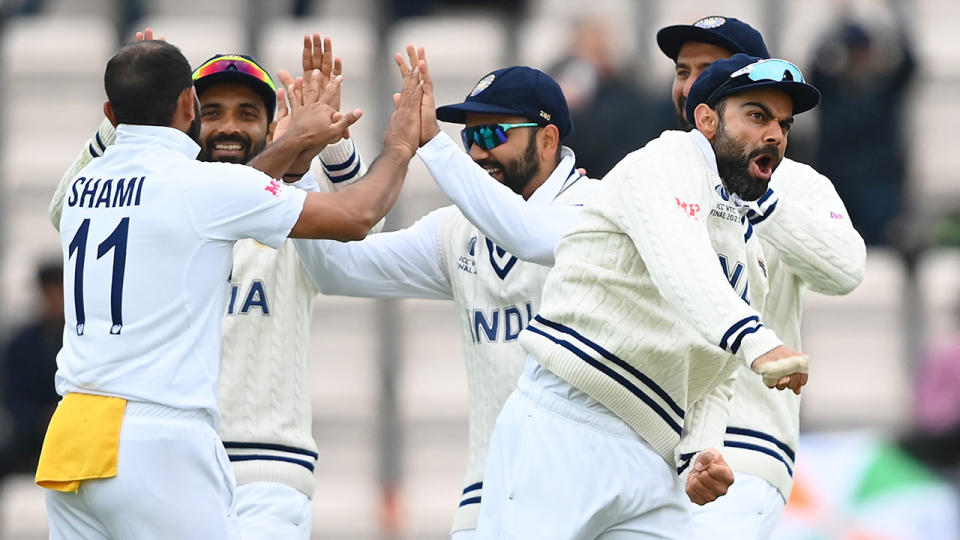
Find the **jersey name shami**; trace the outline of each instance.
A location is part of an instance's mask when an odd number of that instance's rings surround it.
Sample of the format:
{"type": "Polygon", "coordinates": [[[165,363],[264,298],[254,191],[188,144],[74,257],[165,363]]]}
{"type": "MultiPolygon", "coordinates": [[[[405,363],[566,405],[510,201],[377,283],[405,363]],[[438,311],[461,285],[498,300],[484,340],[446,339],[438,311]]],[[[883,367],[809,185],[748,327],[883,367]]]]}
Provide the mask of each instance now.
{"type": "Polygon", "coordinates": [[[67,205],[71,207],[108,208],[139,206],[141,202],[141,197],[145,176],[114,179],[93,179],[80,176],[72,183],[70,195],[67,200],[67,205]]]}

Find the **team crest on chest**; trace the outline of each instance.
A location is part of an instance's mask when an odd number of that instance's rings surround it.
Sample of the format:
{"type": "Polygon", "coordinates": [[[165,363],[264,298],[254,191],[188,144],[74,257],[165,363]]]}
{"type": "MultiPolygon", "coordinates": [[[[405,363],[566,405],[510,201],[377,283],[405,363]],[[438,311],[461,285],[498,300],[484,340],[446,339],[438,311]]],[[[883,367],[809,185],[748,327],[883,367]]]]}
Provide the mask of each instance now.
{"type": "Polygon", "coordinates": [[[495,245],[488,237],[485,241],[488,252],[491,265],[498,276],[503,280],[514,266],[517,262],[517,258],[507,252],[502,248],[495,245]]]}

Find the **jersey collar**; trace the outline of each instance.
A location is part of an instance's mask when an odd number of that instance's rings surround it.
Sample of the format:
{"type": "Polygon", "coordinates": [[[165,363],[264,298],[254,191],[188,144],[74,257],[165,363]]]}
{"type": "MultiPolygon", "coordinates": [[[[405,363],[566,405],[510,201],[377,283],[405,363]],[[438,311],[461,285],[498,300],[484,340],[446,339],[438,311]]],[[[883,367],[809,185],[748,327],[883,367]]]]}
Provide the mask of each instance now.
{"type": "Polygon", "coordinates": [[[696,143],[704,157],[708,166],[715,174],[719,175],[714,151],[711,144],[703,134],[695,128],[689,132],[690,135],[696,143]]]}
{"type": "Polygon", "coordinates": [[[564,146],[561,150],[561,158],[560,162],[548,178],[531,196],[527,202],[537,206],[548,206],[559,194],[582,176],[574,167],[575,163],[575,153],[569,148],[564,146]]]}
{"type": "Polygon", "coordinates": [[[117,129],[117,144],[130,145],[157,145],[181,153],[191,159],[195,159],[199,153],[201,147],[185,133],[172,127],[125,124],[118,124],[117,129]]]}

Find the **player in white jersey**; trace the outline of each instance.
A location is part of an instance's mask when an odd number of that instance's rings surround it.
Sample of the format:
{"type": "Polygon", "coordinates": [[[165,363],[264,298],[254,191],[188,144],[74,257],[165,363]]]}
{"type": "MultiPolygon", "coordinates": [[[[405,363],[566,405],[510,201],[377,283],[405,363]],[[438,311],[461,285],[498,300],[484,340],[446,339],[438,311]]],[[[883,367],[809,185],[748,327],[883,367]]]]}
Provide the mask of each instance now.
{"type": "Polygon", "coordinates": [[[733,476],[718,455],[736,368],[745,363],[763,375],[766,385],[797,392],[806,381],[806,357],[787,347],[758,319],[766,289],[764,262],[750,225],[739,213],[735,201],[759,198],[782,157],[793,115],[816,106],[820,96],[791,63],[738,55],[707,70],[691,93],[686,113],[699,129],[690,133],[668,132],[625,158],[606,176],[575,227],[557,246],[556,263],[546,282],[540,312],[519,338],[529,353],[524,375],[496,421],[485,477],[486,492],[477,529],[478,538],[688,538],[689,517],[683,483],[691,499],[710,499],[720,495],[733,476]],[[725,276],[716,271],[717,257],[725,276]]]}
{"type": "MultiPolygon", "coordinates": [[[[808,288],[824,294],[847,294],[861,282],[865,266],[865,247],[831,182],[812,168],[785,158],[772,176],[768,191],[755,203],[750,204],[747,215],[763,247],[770,287],[761,318],[790,348],[801,349],[800,326],[803,291],[808,288]]],[[[771,391],[742,368],[731,403],[723,454],[735,473],[735,483],[726,495],[713,503],[694,507],[694,538],[729,538],[756,539],[769,538],[790,494],[799,434],[800,395],[771,391]]],[[[708,17],[689,25],[668,26],[657,32],[659,48],[676,63],[673,97],[680,129],[694,129],[683,113],[688,92],[702,70],[714,62],[740,52],[768,59],[769,55],[759,32],[735,18],[708,17]]]]}
{"type": "MultiPolygon", "coordinates": [[[[364,180],[338,193],[308,193],[286,188],[258,170],[237,164],[195,162],[200,132],[199,107],[188,64],[176,47],[160,41],[144,41],[123,47],[107,64],[105,113],[117,127],[117,142],[70,183],[60,223],[65,261],[66,317],[64,347],[58,357],[57,391],[64,396],[49,426],[37,473],[37,482],[46,488],[51,538],[224,538],[236,536],[232,514],[234,484],[226,455],[215,430],[219,422],[216,394],[220,353],[220,323],[228,298],[233,242],[249,236],[268,246],[279,247],[286,236],[360,239],[393,203],[419,139],[420,73],[407,77],[386,135],[383,152],[364,180]]],[[[360,113],[340,114],[329,104],[341,81],[316,78],[289,86],[293,113],[286,132],[252,162],[270,175],[280,177],[303,152],[314,152],[337,139],[360,113]]]]}
{"type": "MultiPolygon", "coordinates": [[[[218,401],[222,418],[219,430],[237,481],[236,504],[238,527],[247,538],[309,538],[317,447],[313,437],[308,371],[309,327],[317,289],[289,240],[278,249],[269,249],[252,239],[239,240],[234,247],[230,298],[223,326],[218,401]]],[[[275,128],[276,87],[266,71],[250,57],[239,55],[217,55],[194,70],[193,76],[201,106],[201,149],[199,160],[245,163],[264,149],[275,128]]],[[[366,173],[366,167],[351,138],[324,147],[319,156],[326,180],[325,191],[341,189],[366,173]]],[[[107,119],[63,178],[51,203],[51,219],[58,228],[64,190],[80,169],[114,142],[115,130],[107,119]]],[[[305,76],[317,68],[326,80],[341,74],[340,60],[333,57],[331,40],[316,34],[305,37],[302,61],[305,76]]],[[[316,181],[306,153],[283,179],[307,190],[315,190],[316,181]]],[[[286,117],[286,104],[281,100],[281,119],[286,117]]],[[[339,100],[335,97],[331,105],[339,110],[339,100]]]]}
{"type": "MultiPolygon", "coordinates": [[[[405,230],[372,235],[363,241],[346,244],[322,241],[295,241],[322,292],[349,296],[451,299],[457,304],[466,365],[469,399],[469,451],[462,492],[454,504],[456,509],[451,532],[456,540],[472,539],[484,490],[483,474],[489,437],[499,411],[521,373],[524,355],[516,338],[539,309],[541,288],[549,268],[519,259],[515,251],[552,253],[557,239],[550,231],[527,231],[521,237],[537,238],[535,247],[519,244],[503,231],[518,223],[511,209],[495,227],[478,228],[465,217],[495,211],[489,191],[500,192],[519,214],[554,209],[566,214],[579,212],[579,205],[588,199],[598,183],[577,172],[574,153],[560,143],[573,127],[566,102],[557,83],[542,71],[521,66],[500,69],[484,76],[462,103],[434,109],[428,69],[411,47],[411,63],[424,65],[423,133],[418,154],[442,186],[474,186],[451,196],[457,206],[436,209],[405,230]],[[438,129],[437,119],[466,124],[462,133],[467,153],[438,129]]],[[[401,57],[397,59],[405,73],[410,69],[401,57]]]]}

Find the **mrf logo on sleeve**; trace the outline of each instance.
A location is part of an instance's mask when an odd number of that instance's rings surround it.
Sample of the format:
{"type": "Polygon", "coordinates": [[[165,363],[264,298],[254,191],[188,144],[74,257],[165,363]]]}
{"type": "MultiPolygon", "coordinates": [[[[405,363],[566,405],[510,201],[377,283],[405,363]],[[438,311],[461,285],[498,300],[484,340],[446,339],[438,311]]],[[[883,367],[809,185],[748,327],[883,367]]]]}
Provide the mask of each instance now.
{"type": "Polygon", "coordinates": [[[682,202],[679,198],[675,197],[676,205],[681,211],[689,216],[695,220],[695,221],[699,219],[699,214],[701,210],[700,205],[696,203],[692,203],[682,202]]]}
{"type": "Polygon", "coordinates": [[[271,193],[275,197],[279,196],[279,193],[282,188],[280,184],[275,180],[270,180],[269,184],[263,188],[267,191],[271,193]]]}

